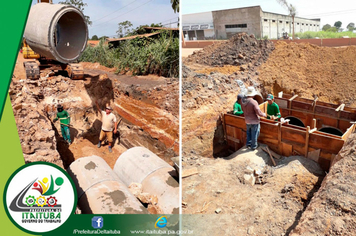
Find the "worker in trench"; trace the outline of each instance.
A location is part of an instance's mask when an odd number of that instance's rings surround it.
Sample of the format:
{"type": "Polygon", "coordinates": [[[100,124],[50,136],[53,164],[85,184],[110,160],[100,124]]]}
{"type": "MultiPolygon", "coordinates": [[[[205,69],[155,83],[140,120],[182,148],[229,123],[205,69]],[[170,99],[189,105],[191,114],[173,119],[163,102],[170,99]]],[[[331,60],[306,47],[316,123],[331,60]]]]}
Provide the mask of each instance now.
{"type": "Polygon", "coordinates": [[[251,148],[251,150],[255,150],[258,146],[257,140],[260,133],[260,117],[266,117],[266,114],[261,111],[258,104],[256,100],[252,99],[257,93],[254,88],[255,87],[248,87],[246,97],[243,97],[241,101],[242,102],[241,106],[244,113],[246,126],[246,134],[247,138],[246,143],[247,148],[251,148]]]}
{"type": "Polygon", "coordinates": [[[278,104],[274,102],[274,98],[272,94],[268,94],[267,97],[268,104],[267,105],[267,119],[269,119],[277,121],[281,118],[281,115],[278,104]]]}
{"type": "Polygon", "coordinates": [[[243,114],[243,113],[240,103],[241,105],[241,101],[244,96],[245,95],[239,94],[238,94],[236,102],[234,104],[233,110],[233,114],[239,116],[243,114]]]}
{"type": "Polygon", "coordinates": [[[99,149],[101,146],[102,141],[106,138],[107,138],[109,145],[108,149],[110,153],[112,152],[113,138],[113,132],[117,134],[117,121],[116,117],[112,112],[113,109],[108,105],[110,104],[106,104],[105,111],[101,110],[99,105],[97,101],[95,101],[98,110],[101,111],[102,119],[102,125],[100,133],[99,140],[98,144],[97,145],[99,149]]]}
{"type": "Polygon", "coordinates": [[[70,118],[69,113],[65,110],[61,104],[58,104],[57,107],[57,113],[56,118],[54,118],[53,122],[55,122],[59,119],[60,120],[60,124],[62,136],[65,141],[70,145],[71,144],[70,131],[69,127],[70,125],[70,118]]]}

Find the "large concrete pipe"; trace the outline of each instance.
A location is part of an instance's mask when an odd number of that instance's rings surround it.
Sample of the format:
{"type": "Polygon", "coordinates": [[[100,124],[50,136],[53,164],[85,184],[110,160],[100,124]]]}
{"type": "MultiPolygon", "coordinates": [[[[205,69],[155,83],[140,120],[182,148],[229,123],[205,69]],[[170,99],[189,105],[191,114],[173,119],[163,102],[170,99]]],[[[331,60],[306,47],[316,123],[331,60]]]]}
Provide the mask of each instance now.
{"type": "Polygon", "coordinates": [[[289,121],[290,119],[289,124],[298,126],[303,127],[305,127],[304,123],[298,118],[293,116],[288,116],[286,117],[285,118],[285,119],[289,119],[289,121]]]}
{"type": "Polygon", "coordinates": [[[118,177],[103,159],[97,156],[91,156],[87,157],[81,158],[72,163],[67,170],[74,182],[77,190],[78,198],[78,205],[84,214],[148,214],[146,209],[133,195],[122,181],[118,177]]]}
{"type": "Polygon", "coordinates": [[[132,183],[138,183],[142,184],[143,192],[146,192],[152,195],[156,195],[158,199],[158,205],[164,214],[179,214],[179,184],[173,177],[176,173],[175,169],[149,150],[143,147],[134,147],[122,153],[116,162],[114,167],[114,171],[124,183],[128,186],[132,183]]]}
{"type": "Polygon", "coordinates": [[[342,136],[343,134],[344,133],[340,130],[334,127],[329,127],[330,126],[326,127],[323,127],[318,130],[321,132],[323,132],[338,136],[342,136]]]}
{"type": "Polygon", "coordinates": [[[29,14],[24,34],[26,41],[33,51],[49,59],[53,59],[62,63],[70,63],[77,60],[86,47],[88,35],[87,25],[83,14],[75,7],[68,5],[43,3],[39,3],[33,6],[32,6],[29,14]]]}

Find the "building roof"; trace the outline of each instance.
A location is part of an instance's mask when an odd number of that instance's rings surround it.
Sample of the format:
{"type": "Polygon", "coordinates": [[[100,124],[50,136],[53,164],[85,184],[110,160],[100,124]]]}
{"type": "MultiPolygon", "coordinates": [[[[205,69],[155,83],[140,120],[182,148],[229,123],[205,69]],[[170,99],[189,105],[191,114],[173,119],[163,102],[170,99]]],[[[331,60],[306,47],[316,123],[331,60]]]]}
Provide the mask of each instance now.
{"type": "Polygon", "coordinates": [[[151,33],[143,34],[139,35],[135,35],[121,38],[109,38],[105,39],[110,43],[111,42],[115,42],[127,40],[138,38],[151,37],[158,34],[162,33],[162,30],[168,30],[175,31],[179,31],[179,28],[174,28],[156,27],[144,27],[144,29],[153,30],[158,30],[160,31],[155,31],[151,33]]]}
{"type": "Polygon", "coordinates": [[[152,33],[139,35],[135,35],[127,37],[119,38],[107,38],[106,40],[109,42],[114,42],[128,40],[136,38],[141,38],[148,37],[146,38],[162,33],[160,32],[156,32],[152,33]]]}
{"type": "Polygon", "coordinates": [[[100,41],[101,40],[88,40],[87,43],[87,45],[94,46],[98,45],[100,41]]]}

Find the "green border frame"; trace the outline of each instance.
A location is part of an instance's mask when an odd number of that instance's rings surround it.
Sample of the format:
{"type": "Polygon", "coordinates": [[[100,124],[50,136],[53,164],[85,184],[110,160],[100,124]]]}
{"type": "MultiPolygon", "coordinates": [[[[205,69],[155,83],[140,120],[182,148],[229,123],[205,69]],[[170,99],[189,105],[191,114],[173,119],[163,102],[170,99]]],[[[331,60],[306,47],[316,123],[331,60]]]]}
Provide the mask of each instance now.
{"type": "Polygon", "coordinates": [[[34,162],[26,164],[22,166],[15,170],[11,176],[8,179],[5,185],[3,196],[3,202],[5,211],[8,217],[13,224],[18,228],[23,231],[27,233],[38,235],[49,233],[63,226],[69,219],[74,213],[77,205],[77,193],[74,182],[67,172],[58,166],[54,164],[46,162],[40,161],[36,162],[34,162]],[[67,178],[71,184],[74,194],[74,203],[73,208],[68,218],[60,226],[50,231],[44,232],[33,232],[26,229],[21,226],[15,222],[8,210],[6,199],[6,195],[8,188],[9,185],[15,175],[16,175],[22,170],[28,167],[35,165],[47,165],[56,168],[56,169],[61,171],[67,178]]]}

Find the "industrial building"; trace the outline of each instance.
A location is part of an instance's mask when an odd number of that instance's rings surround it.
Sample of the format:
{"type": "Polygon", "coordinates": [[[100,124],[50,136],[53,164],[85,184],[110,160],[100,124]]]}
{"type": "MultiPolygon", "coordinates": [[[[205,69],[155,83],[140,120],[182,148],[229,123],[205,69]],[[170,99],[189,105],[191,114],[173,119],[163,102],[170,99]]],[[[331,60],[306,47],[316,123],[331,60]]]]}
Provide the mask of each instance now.
{"type": "MultiPolygon", "coordinates": [[[[283,33],[287,32],[291,37],[293,30],[292,16],[262,11],[261,6],[254,6],[252,7],[238,8],[200,13],[186,14],[182,16],[182,26],[184,37],[188,40],[221,39],[226,39],[237,33],[242,32],[249,34],[253,34],[258,38],[276,39],[282,37],[283,33]]],[[[320,19],[310,19],[295,17],[294,27],[295,33],[309,31],[320,31],[320,19]]]]}

